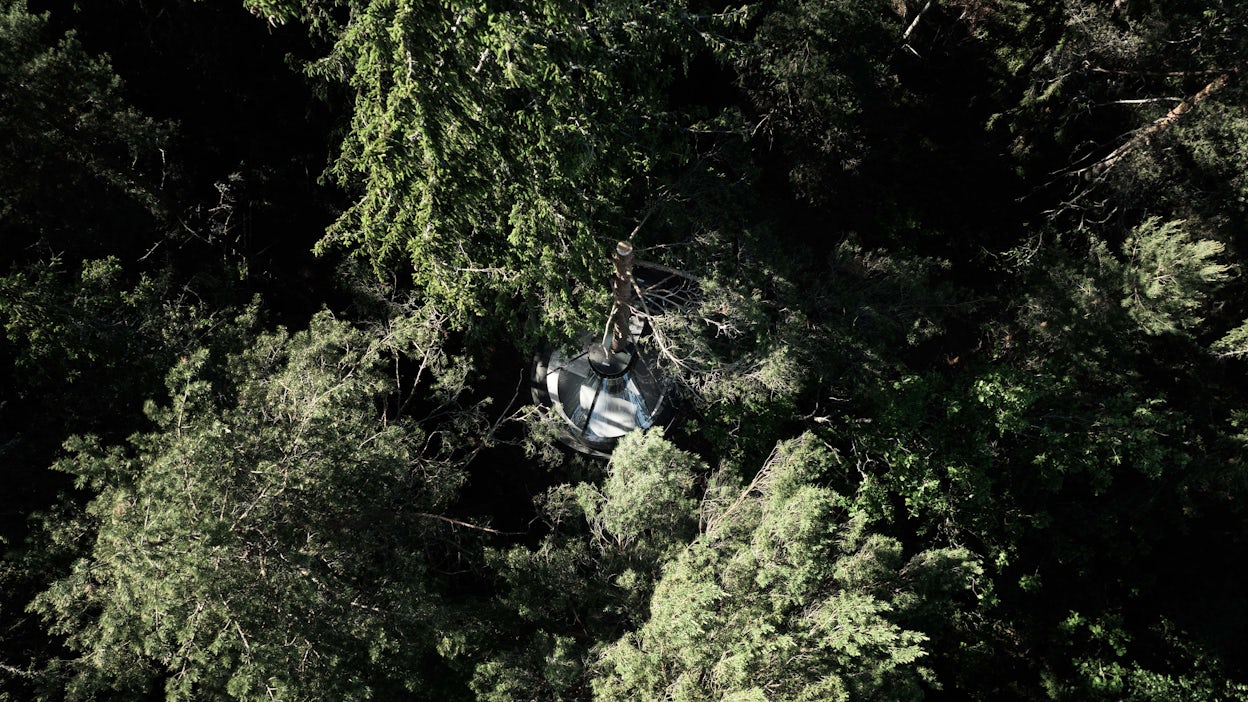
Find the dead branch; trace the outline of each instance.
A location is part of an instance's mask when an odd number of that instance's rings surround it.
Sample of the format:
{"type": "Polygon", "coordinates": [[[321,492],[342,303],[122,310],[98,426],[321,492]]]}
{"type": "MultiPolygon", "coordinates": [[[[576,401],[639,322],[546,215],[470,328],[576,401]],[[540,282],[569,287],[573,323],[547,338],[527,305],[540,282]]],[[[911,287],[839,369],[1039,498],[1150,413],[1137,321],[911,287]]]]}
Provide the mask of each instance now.
{"type": "Polygon", "coordinates": [[[1192,97],[1182,101],[1163,116],[1146,127],[1139,130],[1125,142],[1095,164],[1073,173],[1089,179],[1099,177],[1105,174],[1124,158],[1151,141],[1153,137],[1175,124],[1196,106],[1227,84],[1236,71],[1230,71],[1219,76],[1205,86],[1192,97]]]}
{"type": "Polygon", "coordinates": [[[697,276],[682,270],[647,261],[636,260],[635,267],[651,269],[681,277],[696,283],[700,283],[701,279],[697,276]]]}
{"type": "Polygon", "coordinates": [[[510,532],[502,531],[478,525],[437,514],[422,512],[416,512],[414,516],[418,516],[443,521],[458,526],[499,535],[522,535],[522,532],[510,532]]]}
{"type": "Polygon", "coordinates": [[[706,526],[702,533],[706,535],[713,535],[726,518],[732,513],[747,499],[750,494],[757,492],[761,494],[765,485],[770,479],[771,474],[781,455],[781,443],[777,443],[760,469],[751,482],[741,493],[735,502],[723,512],[712,517],[706,522],[706,526]]]}
{"type": "Polygon", "coordinates": [[[1184,71],[1146,71],[1134,69],[1111,69],[1099,66],[1089,66],[1089,70],[1096,73],[1102,73],[1114,75],[1141,76],[1185,77],[1215,75],[1229,72],[1228,70],[1219,68],[1215,69],[1184,71]]]}
{"type": "Polygon", "coordinates": [[[908,41],[909,37],[917,26],[924,15],[931,8],[934,3],[933,0],[929,0],[913,19],[913,20],[903,33],[902,38],[903,42],[908,41]]]}

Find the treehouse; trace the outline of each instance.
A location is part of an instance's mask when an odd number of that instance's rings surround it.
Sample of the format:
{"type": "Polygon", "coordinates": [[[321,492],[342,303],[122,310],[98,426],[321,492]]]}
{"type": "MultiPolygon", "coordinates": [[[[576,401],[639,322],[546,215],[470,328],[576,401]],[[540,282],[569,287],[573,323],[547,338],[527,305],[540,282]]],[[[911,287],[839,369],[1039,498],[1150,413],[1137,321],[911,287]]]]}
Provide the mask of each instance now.
{"type": "Polygon", "coordinates": [[[589,331],[582,337],[579,346],[568,352],[551,348],[542,349],[535,358],[532,391],[535,402],[550,408],[560,422],[563,442],[581,452],[607,457],[619,439],[630,431],[666,424],[674,414],[674,395],[670,384],[657,371],[654,357],[636,344],[646,326],[633,309],[632,302],[635,287],[633,249],[630,242],[619,242],[614,256],[615,274],[612,280],[613,306],[606,329],[601,335],[589,331]]]}

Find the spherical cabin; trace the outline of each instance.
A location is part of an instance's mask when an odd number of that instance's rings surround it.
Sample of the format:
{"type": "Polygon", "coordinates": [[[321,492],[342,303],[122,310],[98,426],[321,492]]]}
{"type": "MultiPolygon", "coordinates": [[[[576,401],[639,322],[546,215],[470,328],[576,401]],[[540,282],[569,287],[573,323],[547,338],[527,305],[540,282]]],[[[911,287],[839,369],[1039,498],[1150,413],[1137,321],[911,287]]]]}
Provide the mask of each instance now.
{"type": "Polygon", "coordinates": [[[671,385],[657,373],[655,359],[635,343],[644,326],[633,313],[630,301],[633,288],[632,271],[632,245],[621,241],[615,255],[616,275],[612,282],[614,305],[608,330],[602,337],[589,333],[583,336],[579,347],[569,352],[547,347],[536,355],[533,372],[533,396],[535,401],[550,408],[562,424],[564,442],[575,449],[598,456],[607,456],[621,437],[631,431],[666,424],[675,415],[671,385]]]}

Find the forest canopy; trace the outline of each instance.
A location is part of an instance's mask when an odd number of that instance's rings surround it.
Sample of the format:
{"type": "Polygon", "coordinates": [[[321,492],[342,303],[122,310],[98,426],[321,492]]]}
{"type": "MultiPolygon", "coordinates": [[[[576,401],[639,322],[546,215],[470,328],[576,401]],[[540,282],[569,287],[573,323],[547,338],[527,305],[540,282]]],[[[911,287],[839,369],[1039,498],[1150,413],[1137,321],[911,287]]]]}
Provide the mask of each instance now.
{"type": "Polygon", "coordinates": [[[6,472],[0,546],[0,700],[734,700],[1248,700],[1248,596],[1235,567],[1248,558],[1248,290],[1243,271],[1248,242],[1248,5],[1228,0],[785,0],[738,3],[679,0],[548,1],[244,0],[240,2],[0,0],[0,464],[6,472]],[[674,422],[623,436],[607,459],[569,449],[560,419],[530,398],[533,353],[602,329],[610,310],[611,253],[622,239],[663,279],[633,300],[638,344],[680,399],[674,422]]]}

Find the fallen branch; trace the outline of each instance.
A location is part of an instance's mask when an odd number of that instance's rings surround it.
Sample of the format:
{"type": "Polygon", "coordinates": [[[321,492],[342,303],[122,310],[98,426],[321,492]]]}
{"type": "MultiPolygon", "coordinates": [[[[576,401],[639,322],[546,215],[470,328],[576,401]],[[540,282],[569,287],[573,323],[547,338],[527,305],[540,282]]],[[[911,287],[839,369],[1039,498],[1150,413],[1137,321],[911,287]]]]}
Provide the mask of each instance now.
{"type": "Polygon", "coordinates": [[[1220,75],[1191,97],[1181,102],[1164,115],[1148,126],[1139,130],[1130,138],[1097,163],[1072,173],[1090,179],[1104,175],[1124,158],[1147,143],[1155,136],[1176,123],[1193,108],[1205,100],[1212,94],[1227,85],[1235,70],[1220,75]]]}
{"type": "Polygon", "coordinates": [[[925,13],[931,8],[934,3],[933,0],[929,0],[915,17],[902,35],[902,40],[906,41],[917,26],[925,13]]]}

